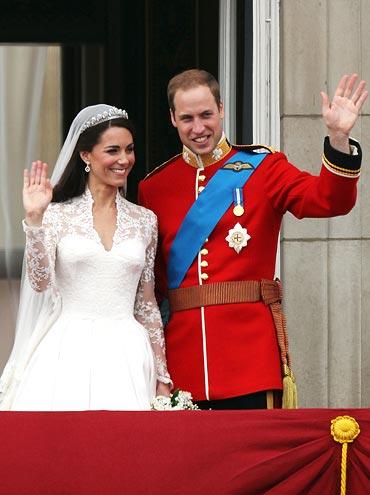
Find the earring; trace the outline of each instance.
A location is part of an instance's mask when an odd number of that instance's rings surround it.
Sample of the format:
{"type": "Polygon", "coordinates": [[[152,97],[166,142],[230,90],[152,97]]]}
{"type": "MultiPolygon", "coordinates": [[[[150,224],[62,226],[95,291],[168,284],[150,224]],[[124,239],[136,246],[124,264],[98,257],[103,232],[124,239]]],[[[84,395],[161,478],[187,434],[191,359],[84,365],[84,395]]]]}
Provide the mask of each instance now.
{"type": "Polygon", "coordinates": [[[90,173],[90,163],[88,162],[86,162],[86,165],[84,170],[88,173],[89,171],[90,173]]]}

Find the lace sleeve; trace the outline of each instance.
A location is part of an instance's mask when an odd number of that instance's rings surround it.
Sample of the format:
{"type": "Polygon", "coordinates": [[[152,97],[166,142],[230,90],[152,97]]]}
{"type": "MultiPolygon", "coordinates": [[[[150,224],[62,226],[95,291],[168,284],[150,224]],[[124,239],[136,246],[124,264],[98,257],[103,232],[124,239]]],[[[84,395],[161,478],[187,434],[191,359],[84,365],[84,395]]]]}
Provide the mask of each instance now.
{"type": "Polygon", "coordinates": [[[42,292],[53,286],[57,237],[55,231],[47,220],[47,214],[45,214],[45,219],[41,227],[31,227],[26,224],[24,219],[22,223],[26,238],[25,254],[27,267],[27,275],[32,289],[38,292],[42,292]]]}
{"type": "Polygon", "coordinates": [[[154,218],[152,233],[152,238],[146,250],[146,258],[145,265],[139,283],[135,303],[134,313],[137,320],[141,324],[147,329],[150,339],[155,359],[157,378],[158,381],[168,384],[172,384],[167,368],[165,352],[165,342],[162,321],[154,293],[154,265],[157,243],[157,229],[156,218],[154,218]]]}

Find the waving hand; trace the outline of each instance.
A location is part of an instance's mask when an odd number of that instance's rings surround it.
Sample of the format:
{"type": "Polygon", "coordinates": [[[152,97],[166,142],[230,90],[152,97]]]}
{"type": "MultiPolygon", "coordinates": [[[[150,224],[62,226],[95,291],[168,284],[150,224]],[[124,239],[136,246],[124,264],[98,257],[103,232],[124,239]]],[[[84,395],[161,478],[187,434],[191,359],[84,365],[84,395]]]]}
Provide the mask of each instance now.
{"type": "Polygon", "coordinates": [[[24,170],[23,199],[23,203],[26,214],[26,221],[29,226],[39,226],[42,222],[43,215],[52,198],[52,186],[47,176],[48,165],[38,160],[38,161],[32,163],[31,171],[24,170]]]}
{"type": "Polygon", "coordinates": [[[355,124],[361,111],[361,109],[368,96],[368,92],[365,88],[366,82],[362,79],[355,89],[355,84],[358,77],[356,74],[342,76],[337,87],[332,101],[330,101],[328,96],[325,92],[321,92],[322,100],[322,113],[324,121],[328,129],[329,136],[332,146],[347,153],[349,149],[348,139],[351,130],[355,124]]]}

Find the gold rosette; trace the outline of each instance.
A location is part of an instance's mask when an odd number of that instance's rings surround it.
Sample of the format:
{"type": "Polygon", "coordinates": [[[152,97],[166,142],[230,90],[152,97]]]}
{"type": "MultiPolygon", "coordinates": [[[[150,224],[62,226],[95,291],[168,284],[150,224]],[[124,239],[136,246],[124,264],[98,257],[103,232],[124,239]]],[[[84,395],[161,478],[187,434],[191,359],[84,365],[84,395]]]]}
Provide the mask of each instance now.
{"type": "Polygon", "coordinates": [[[360,433],[360,429],[359,425],[356,420],[352,417],[348,416],[339,416],[332,420],[331,421],[331,434],[335,441],[342,444],[341,474],[341,488],[340,495],[346,495],[346,476],[347,454],[348,443],[353,442],[360,433]]]}

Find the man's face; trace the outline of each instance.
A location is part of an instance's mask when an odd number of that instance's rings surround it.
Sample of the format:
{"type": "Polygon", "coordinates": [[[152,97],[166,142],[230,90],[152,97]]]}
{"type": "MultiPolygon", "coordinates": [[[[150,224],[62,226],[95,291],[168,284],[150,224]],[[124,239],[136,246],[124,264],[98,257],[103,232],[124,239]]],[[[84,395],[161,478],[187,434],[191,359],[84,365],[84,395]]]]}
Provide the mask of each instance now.
{"type": "Polygon", "coordinates": [[[198,86],[185,90],[180,89],[175,93],[174,100],[174,106],[175,110],[171,112],[171,118],[172,124],[177,128],[181,142],[196,154],[203,155],[212,152],[220,140],[222,135],[222,119],[224,115],[222,102],[218,108],[214,97],[208,86],[198,86]]]}

